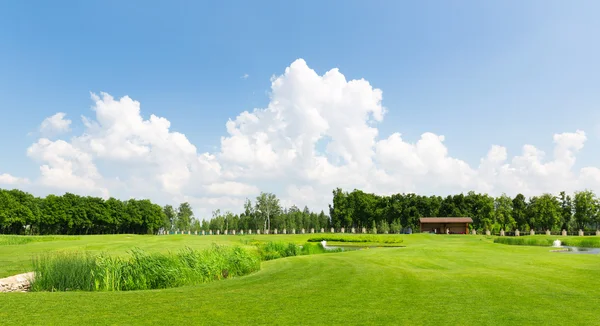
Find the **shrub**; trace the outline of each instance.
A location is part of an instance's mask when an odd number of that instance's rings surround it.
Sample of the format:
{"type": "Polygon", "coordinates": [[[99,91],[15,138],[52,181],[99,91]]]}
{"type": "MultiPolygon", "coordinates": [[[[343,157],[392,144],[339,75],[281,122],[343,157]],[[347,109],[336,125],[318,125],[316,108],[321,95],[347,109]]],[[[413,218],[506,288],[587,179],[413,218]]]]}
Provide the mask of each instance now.
{"type": "Polygon", "coordinates": [[[343,251],[340,249],[334,249],[330,250],[326,249],[319,243],[307,243],[302,246],[299,246],[293,243],[273,242],[268,242],[266,243],[258,244],[257,246],[261,259],[266,261],[280,258],[303,255],[321,254],[322,253],[338,252],[343,251]]]}
{"type": "MultiPolygon", "coordinates": [[[[530,237],[532,236],[526,236],[524,237],[498,237],[494,239],[494,243],[498,243],[510,245],[542,246],[551,246],[555,239],[546,237],[538,236],[530,237]]],[[[595,248],[600,248],[600,237],[560,237],[559,239],[564,246],[582,247],[595,248]]]]}
{"type": "Polygon", "coordinates": [[[348,236],[340,235],[326,235],[324,236],[320,236],[312,237],[307,240],[309,242],[320,242],[324,240],[330,242],[336,242],[359,243],[386,243],[390,244],[395,243],[402,243],[403,239],[396,235],[346,235],[348,236]]]}
{"type": "Polygon", "coordinates": [[[77,240],[81,238],[74,236],[28,236],[6,235],[0,235],[0,246],[9,245],[21,245],[33,242],[60,241],[69,240],[77,240]]]}
{"type": "Polygon", "coordinates": [[[551,246],[554,241],[548,238],[534,237],[498,237],[494,239],[494,243],[506,244],[511,245],[537,246],[551,246]]]}

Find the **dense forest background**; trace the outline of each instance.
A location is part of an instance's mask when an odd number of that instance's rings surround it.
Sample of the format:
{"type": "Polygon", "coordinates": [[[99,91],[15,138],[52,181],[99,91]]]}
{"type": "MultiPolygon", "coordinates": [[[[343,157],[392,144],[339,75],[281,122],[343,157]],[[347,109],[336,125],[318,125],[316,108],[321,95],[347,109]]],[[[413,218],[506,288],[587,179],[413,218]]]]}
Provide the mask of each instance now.
{"type": "Polygon", "coordinates": [[[228,212],[214,211],[210,217],[200,219],[195,216],[189,203],[183,203],[176,207],[169,205],[163,207],[148,200],[131,199],[124,201],[113,198],[86,197],[68,193],[61,196],[51,195],[41,198],[19,190],[0,190],[0,234],[102,234],[121,233],[154,234],[164,231],[188,231],[263,230],[309,230],[313,227],[317,232],[322,228],[368,228],[369,232],[386,233],[397,233],[410,228],[417,232],[420,217],[471,217],[473,221],[472,227],[480,231],[488,229],[495,233],[502,229],[509,231],[517,229],[527,232],[531,229],[558,232],[562,230],[596,230],[600,225],[600,201],[591,190],[576,192],[571,196],[562,191],[558,196],[547,194],[527,198],[520,193],[513,198],[506,195],[495,197],[473,192],[442,197],[411,194],[396,194],[389,196],[376,195],[357,190],[346,192],[338,188],[333,191],[333,199],[328,213],[311,211],[307,206],[302,209],[295,206],[284,208],[274,194],[262,193],[253,201],[246,199],[241,215],[228,212]]]}

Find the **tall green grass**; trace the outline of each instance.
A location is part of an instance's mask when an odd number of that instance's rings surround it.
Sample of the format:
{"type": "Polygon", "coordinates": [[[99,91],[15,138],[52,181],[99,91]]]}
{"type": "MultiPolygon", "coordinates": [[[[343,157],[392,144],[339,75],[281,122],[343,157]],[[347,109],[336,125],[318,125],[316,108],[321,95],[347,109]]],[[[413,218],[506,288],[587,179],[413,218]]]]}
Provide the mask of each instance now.
{"type": "MultiPolygon", "coordinates": [[[[526,236],[524,237],[498,237],[494,239],[494,243],[497,243],[511,245],[540,246],[551,246],[555,238],[542,237],[534,236],[526,236]]],[[[558,237],[558,238],[563,246],[583,247],[592,248],[600,248],[600,237],[567,237],[569,238],[558,237]]]]}
{"type": "Polygon", "coordinates": [[[307,243],[302,246],[297,245],[293,243],[275,242],[267,242],[265,243],[260,243],[256,244],[260,256],[262,260],[270,260],[287,257],[303,255],[308,255],[342,251],[341,249],[329,250],[325,249],[321,244],[307,243]]]}
{"type": "Polygon", "coordinates": [[[70,240],[77,240],[81,237],[73,236],[28,236],[6,235],[0,235],[0,246],[11,245],[21,245],[33,242],[59,241],[70,240]]]}
{"type": "Polygon", "coordinates": [[[318,236],[312,237],[307,240],[309,242],[320,242],[324,240],[330,242],[337,242],[360,243],[398,243],[398,244],[403,242],[403,239],[396,235],[346,235],[348,236],[340,235],[326,235],[322,236],[318,236]]]}
{"type": "Polygon", "coordinates": [[[494,241],[494,243],[497,243],[511,245],[536,246],[551,246],[554,240],[547,238],[523,237],[497,237],[494,241]]]}
{"type": "Polygon", "coordinates": [[[34,260],[34,270],[35,276],[31,286],[32,291],[120,291],[157,289],[205,283],[217,280],[249,274],[260,269],[260,261],[257,255],[239,247],[230,247],[214,245],[208,249],[202,250],[193,250],[188,248],[174,254],[148,253],[141,250],[132,250],[129,257],[113,257],[102,254],[98,255],[75,253],[66,253],[42,256],[34,260]]]}

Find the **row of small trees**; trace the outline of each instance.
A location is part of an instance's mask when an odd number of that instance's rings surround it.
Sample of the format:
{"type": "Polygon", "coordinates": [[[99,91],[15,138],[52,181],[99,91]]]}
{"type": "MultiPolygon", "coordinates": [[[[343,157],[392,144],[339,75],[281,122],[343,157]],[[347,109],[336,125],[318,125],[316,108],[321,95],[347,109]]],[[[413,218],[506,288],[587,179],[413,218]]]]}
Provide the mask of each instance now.
{"type": "Polygon", "coordinates": [[[414,194],[396,194],[389,196],[381,196],[357,190],[345,192],[338,188],[333,191],[333,201],[330,205],[331,224],[335,227],[365,227],[394,232],[407,227],[418,229],[420,217],[470,217],[474,220],[472,227],[479,230],[487,229],[495,232],[503,229],[507,231],[517,229],[524,231],[534,230],[557,230],[596,229],[600,226],[600,203],[593,191],[587,190],[574,193],[573,197],[562,191],[557,197],[548,193],[527,198],[521,193],[512,198],[504,194],[498,197],[472,192],[444,197],[436,196],[422,196],[414,194]]]}
{"type": "Polygon", "coordinates": [[[165,228],[169,231],[185,231],[198,232],[211,230],[215,232],[219,230],[222,232],[226,230],[268,230],[277,229],[281,230],[286,229],[290,230],[295,229],[299,230],[303,228],[307,230],[313,228],[317,230],[321,228],[328,228],[330,225],[329,217],[322,211],[318,213],[310,211],[306,205],[302,211],[295,205],[287,209],[281,205],[279,200],[273,193],[261,193],[256,199],[254,203],[248,199],[245,202],[242,214],[235,214],[231,212],[222,213],[220,210],[212,211],[212,218],[208,220],[204,219],[200,220],[195,217],[185,202],[177,211],[167,204],[164,209],[168,222],[165,228]],[[190,213],[181,214],[182,209],[190,213]]]}

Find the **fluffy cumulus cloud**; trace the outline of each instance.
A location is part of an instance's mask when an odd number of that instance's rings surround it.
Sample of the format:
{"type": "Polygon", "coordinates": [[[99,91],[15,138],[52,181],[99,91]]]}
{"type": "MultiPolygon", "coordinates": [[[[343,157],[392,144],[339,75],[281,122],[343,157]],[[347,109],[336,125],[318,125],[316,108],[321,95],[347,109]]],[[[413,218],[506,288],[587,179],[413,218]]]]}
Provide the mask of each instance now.
{"type": "Polygon", "coordinates": [[[28,182],[30,181],[26,178],[22,178],[16,177],[6,173],[2,173],[4,174],[0,174],[0,185],[5,186],[17,186],[30,183],[28,182]]]}
{"type": "MultiPolygon", "coordinates": [[[[522,153],[510,158],[505,147],[494,144],[476,167],[458,158],[452,157],[444,143],[444,136],[425,131],[415,143],[404,141],[400,132],[381,138],[376,125],[384,119],[387,110],[382,104],[382,92],[365,80],[347,80],[339,70],[333,69],[321,75],[310,69],[304,60],[298,59],[285,69],[283,74],[272,79],[269,105],[265,107],[243,112],[226,122],[226,134],[221,138],[219,150],[209,153],[200,153],[184,134],[172,130],[169,120],[151,114],[146,120],[141,113],[141,104],[127,96],[117,99],[106,93],[92,94],[94,118],[83,118],[84,132],[68,140],[41,138],[28,149],[28,156],[40,162],[40,175],[36,183],[59,190],[106,196],[150,198],[163,204],[190,201],[200,217],[208,217],[213,209],[240,211],[246,197],[254,197],[262,190],[276,193],[285,204],[307,205],[316,209],[325,209],[330,201],[332,189],[339,186],[348,190],[355,188],[383,194],[410,192],[445,194],[473,190],[499,194],[503,192],[529,194],[586,188],[598,188],[600,184],[600,169],[591,166],[575,171],[576,154],[585,146],[586,134],[581,130],[554,135],[554,150],[550,157],[532,145],[523,145],[522,153]]],[[[43,121],[40,130],[47,134],[67,131],[70,123],[61,112],[43,121]]],[[[0,174],[0,183],[17,183],[20,179],[0,174]]]]}
{"type": "Polygon", "coordinates": [[[65,119],[66,114],[62,112],[59,112],[45,119],[40,125],[39,130],[42,135],[46,137],[51,137],[70,131],[70,126],[72,121],[68,119],[65,119]]]}

